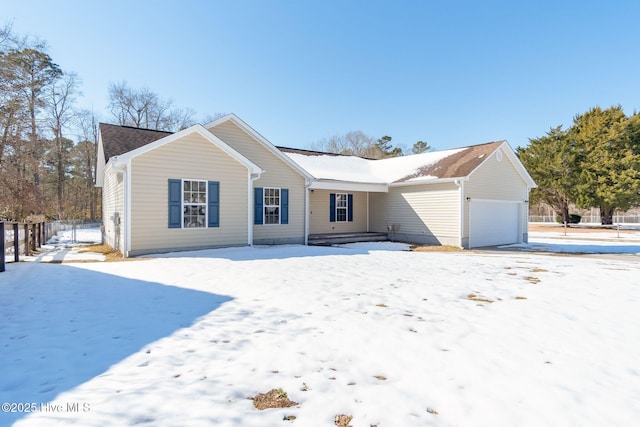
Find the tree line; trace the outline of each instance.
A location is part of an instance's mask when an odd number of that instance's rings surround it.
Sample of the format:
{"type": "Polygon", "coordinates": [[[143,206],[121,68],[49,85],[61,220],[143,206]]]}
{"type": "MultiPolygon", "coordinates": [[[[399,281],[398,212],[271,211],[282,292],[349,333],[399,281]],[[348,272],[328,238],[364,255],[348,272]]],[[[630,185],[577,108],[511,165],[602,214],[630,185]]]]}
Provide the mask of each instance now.
{"type": "MultiPolygon", "coordinates": [[[[81,108],[78,100],[81,96],[81,80],[76,73],[64,70],[51,58],[43,41],[15,34],[8,23],[0,28],[0,219],[24,221],[35,215],[43,215],[48,219],[70,219],[101,218],[100,194],[95,185],[95,165],[99,118],[93,111],[81,108]]],[[[164,99],[146,88],[134,89],[123,82],[109,84],[109,110],[112,116],[107,120],[123,125],[170,131],[177,131],[193,124],[195,114],[192,110],[177,108],[171,99],[164,99]]]]}
{"type": "Polygon", "coordinates": [[[613,106],[607,109],[596,107],[574,117],[572,125],[566,130],[559,126],[552,128],[542,137],[530,139],[529,144],[526,148],[518,148],[518,156],[538,185],[531,193],[531,202],[542,201],[551,206],[564,222],[569,223],[569,207],[573,204],[581,208],[597,207],[600,211],[602,225],[612,224],[615,210],[625,211],[640,204],[640,113],[635,113],[627,117],[620,106],[613,106]]]}
{"type": "MultiPolygon", "coordinates": [[[[314,149],[321,151],[332,153],[357,156],[372,159],[378,159],[401,156],[405,155],[405,150],[401,145],[394,146],[392,142],[392,137],[387,135],[377,138],[370,136],[359,130],[357,131],[350,131],[344,134],[337,134],[314,144],[314,149]]],[[[418,154],[432,150],[432,148],[427,142],[420,140],[413,144],[411,148],[411,154],[418,154]]]]}

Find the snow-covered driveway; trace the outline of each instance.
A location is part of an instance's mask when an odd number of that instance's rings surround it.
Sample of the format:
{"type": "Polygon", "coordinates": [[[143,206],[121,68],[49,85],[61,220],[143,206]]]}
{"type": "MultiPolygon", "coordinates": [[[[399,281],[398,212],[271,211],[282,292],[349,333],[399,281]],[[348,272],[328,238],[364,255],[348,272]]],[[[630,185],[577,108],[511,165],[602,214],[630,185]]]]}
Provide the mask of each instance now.
{"type": "Polygon", "coordinates": [[[0,366],[0,401],[37,404],[37,414],[2,413],[0,424],[24,426],[78,425],[245,426],[332,426],[337,414],[353,415],[352,426],[570,426],[635,425],[640,418],[640,266],[636,255],[620,261],[515,253],[500,254],[407,252],[404,245],[385,243],[332,248],[294,246],[235,248],[166,255],[152,260],[115,263],[61,264],[12,263],[0,277],[0,341],[3,362],[0,366]],[[258,411],[247,398],[281,387],[298,406],[258,411]]]}

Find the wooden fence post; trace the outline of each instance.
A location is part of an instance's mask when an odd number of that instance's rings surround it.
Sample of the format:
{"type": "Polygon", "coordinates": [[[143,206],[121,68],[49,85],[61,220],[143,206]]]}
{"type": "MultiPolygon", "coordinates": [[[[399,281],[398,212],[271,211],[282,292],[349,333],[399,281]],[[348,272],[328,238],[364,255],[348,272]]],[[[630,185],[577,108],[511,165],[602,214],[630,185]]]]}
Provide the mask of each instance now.
{"type": "Polygon", "coordinates": [[[13,224],[14,242],[14,262],[19,262],[19,225],[17,222],[13,224]]]}
{"type": "Polygon", "coordinates": [[[35,252],[36,250],[36,241],[37,237],[36,232],[36,228],[35,223],[31,224],[30,225],[30,249],[31,253],[35,252]]]}
{"type": "Polygon", "coordinates": [[[0,242],[0,272],[4,272],[5,270],[5,223],[1,221],[0,222],[0,237],[1,235],[0,242]]]}
{"type": "Polygon", "coordinates": [[[23,224],[24,232],[25,236],[24,237],[24,248],[25,256],[29,256],[30,252],[30,251],[29,228],[27,223],[23,224]]]}

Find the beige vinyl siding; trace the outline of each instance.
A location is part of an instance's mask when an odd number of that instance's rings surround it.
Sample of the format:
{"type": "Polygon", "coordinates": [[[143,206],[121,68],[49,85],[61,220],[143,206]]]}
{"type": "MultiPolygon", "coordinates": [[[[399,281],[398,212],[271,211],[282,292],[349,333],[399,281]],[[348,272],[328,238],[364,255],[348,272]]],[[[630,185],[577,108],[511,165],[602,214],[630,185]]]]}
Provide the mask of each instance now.
{"type": "Polygon", "coordinates": [[[123,237],[124,227],[124,181],[122,173],[117,173],[110,164],[106,169],[103,184],[103,218],[105,243],[113,248],[123,252],[123,245],[124,241],[123,237]],[[121,223],[118,228],[114,222],[114,214],[118,213],[121,223]]]}
{"type": "Polygon", "coordinates": [[[310,234],[340,233],[349,232],[367,232],[367,192],[354,192],[319,190],[314,190],[310,194],[309,206],[310,212],[310,234]],[[349,222],[330,222],[329,212],[330,206],[330,193],[344,193],[353,195],[353,221],[349,222]]]}
{"type": "MultiPolygon", "coordinates": [[[[469,181],[465,182],[465,196],[474,199],[505,200],[523,202],[528,199],[528,191],[527,184],[511,162],[506,154],[502,154],[502,161],[498,161],[496,157],[496,153],[492,153],[489,158],[474,171],[469,177],[469,181]]],[[[525,206],[521,209],[522,215],[521,225],[523,234],[528,232],[528,206],[525,206]]],[[[469,235],[469,221],[465,219],[463,234],[466,239],[469,235]]],[[[469,202],[464,202],[464,217],[468,219],[469,211],[469,202]]]]}
{"type": "Polygon", "coordinates": [[[190,134],[180,139],[157,148],[132,159],[131,165],[131,253],[135,254],[170,249],[179,249],[239,245],[246,245],[248,241],[248,169],[236,161],[210,142],[198,134],[190,134]],[[180,179],[218,181],[220,185],[220,227],[188,229],[168,228],[168,179],[180,179]]]}
{"type": "Polygon", "coordinates": [[[254,181],[253,187],[266,187],[285,188],[289,190],[289,219],[288,224],[269,225],[254,225],[253,231],[255,244],[288,243],[304,243],[305,225],[305,187],[304,178],[293,168],[232,122],[227,121],[209,130],[220,139],[265,171],[258,180],[254,181]]]}
{"type": "Polygon", "coordinates": [[[445,244],[459,245],[459,205],[460,195],[458,187],[453,183],[441,183],[437,184],[428,184],[390,187],[388,193],[370,193],[370,210],[369,214],[371,231],[380,232],[387,232],[387,226],[395,224],[399,227],[392,237],[396,239],[420,243],[445,244]]]}

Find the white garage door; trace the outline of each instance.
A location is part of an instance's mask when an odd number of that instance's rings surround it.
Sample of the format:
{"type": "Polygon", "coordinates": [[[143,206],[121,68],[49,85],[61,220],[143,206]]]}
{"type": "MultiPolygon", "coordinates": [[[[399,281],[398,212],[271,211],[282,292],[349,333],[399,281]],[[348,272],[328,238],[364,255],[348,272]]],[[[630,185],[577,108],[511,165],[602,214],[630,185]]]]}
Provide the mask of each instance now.
{"type": "Polygon", "coordinates": [[[516,243],[520,242],[520,202],[484,201],[476,200],[472,200],[469,211],[470,219],[470,248],[477,247],[516,243]]]}

